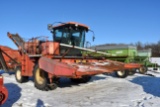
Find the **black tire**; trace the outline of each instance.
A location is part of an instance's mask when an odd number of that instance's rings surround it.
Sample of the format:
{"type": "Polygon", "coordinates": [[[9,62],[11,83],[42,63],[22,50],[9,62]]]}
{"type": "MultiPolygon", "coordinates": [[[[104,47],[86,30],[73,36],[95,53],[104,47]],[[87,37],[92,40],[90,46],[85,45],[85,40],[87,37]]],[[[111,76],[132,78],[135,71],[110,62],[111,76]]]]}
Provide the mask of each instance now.
{"type": "Polygon", "coordinates": [[[33,75],[34,73],[34,84],[37,89],[41,90],[45,90],[46,91],[55,89],[57,87],[56,84],[52,83],[53,84],[50,84],[48,76],[48,73],[41,69],[40,69],[38,65],[36,67],[35,65],[34,71],[33,75]]]}
{"type": "Polygon", "coordinates": [[[75,83],[84,83],[88,82],[91,78],[91,76],[82,76],[82,78],[74,79],[76,78],[71,78],[71,81],[75,83]]]}
{"type": "Polygon", "coordinates": [[[37,89],[44,90],[48,90],[49,88],[48,87],[49,81],[48,76],[46,72],[40,69],[38,65],[36,65],[34,69],[34,74],[33,72],[34,80],[34,84],[37,89]]]}
{"type": "Polygon", "coordinates": [[[133,69],[129,70],[129,75],[134,75],[136,73],[136,69],[133,69]]]}
{"type": "Polygon", "coordinates": [[[158,70],[158,68],[156,67],[154,67],[153,70],[158,70]]]}
{"type": "Polygon", "coordinates": [[[143,74],[147,73],[147,69],[148,71],[147,67],[143,66],[139,68],[139,73],[141,74],[143,74]]]}
{"type": "Polygon", "coordinates": [[[15,71],[15,77],[17,82],[22,83],[29,81],[28,80],[28,76],[22,76],[21,73],[21,67],[17,67],[15,71]]]}
{"type": "Polygon", "coordinates": [[[122,71],[116,71],[116,73],[115,73],[117,77],[122,78],[124,78],[128,76],[129,75],[129,71],[128,70],[124,70],[122,71]]]}

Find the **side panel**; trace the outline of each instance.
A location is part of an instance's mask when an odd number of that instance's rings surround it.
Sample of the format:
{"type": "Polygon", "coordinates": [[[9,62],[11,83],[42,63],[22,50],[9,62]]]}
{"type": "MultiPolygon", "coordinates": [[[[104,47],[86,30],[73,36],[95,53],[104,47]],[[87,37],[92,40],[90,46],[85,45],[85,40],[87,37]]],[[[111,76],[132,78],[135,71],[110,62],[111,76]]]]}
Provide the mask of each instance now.
{"type": "MultiPolygon", "coordinates": [[[[18,50],[14,50],[8,47],[4,46],[0,46],[0,49],[2,54],[1,54],[4,59],[5,62],[9,70],[13,70],[17,64],[18,63],[22,62],[21,61],[21,56],[18,50]]],[[[1,69],[1,65],[0,67],[1,69]]]]}
{"type": "Polygon", "coordinates": [[[119,61],[127,63],[134,62],[134,58],[137,54],[137,50],[133,48],[122,48],[118,49],[110,49],[106,51],[111,54],[112,54],[112,56],[108,56],[107,58],[113,60],[119,61]]]}
{"type": "Polygon", "coordinates": [[[107,52],[112,54],[114,56],[120,56],[118,57],[123,56],[129,56],[129,54],[128,49],[113,49],[111,50],[107,50],[107,52]]]}
{"type": "Polygon", "coordinates": [[[43,55],[51,54],[51,55],[55,54],[58,55],[59,53],[59,43],[55,42],[45,42],[41,44],[42,54],[43,55]]]}
{"type": "Polygon", "coordinates": [[[34,65],[35,65],[32,60],[28,57],[29,56],[24,54],[22,57],[22,61],[21,65],[22,69],[22,75],[25,76],[32,76],[33,74],[34,65]]]}
{"type": "Polygon", "coordinates": [[[75,76],[76,68],[73,67],[68,65],[67,63],[63,63],[56,60],[51,59],[46,57],[41,57],[39,60],[39,67],[45,71],[53,75],[60,76],[71,77],[75,76]]]}

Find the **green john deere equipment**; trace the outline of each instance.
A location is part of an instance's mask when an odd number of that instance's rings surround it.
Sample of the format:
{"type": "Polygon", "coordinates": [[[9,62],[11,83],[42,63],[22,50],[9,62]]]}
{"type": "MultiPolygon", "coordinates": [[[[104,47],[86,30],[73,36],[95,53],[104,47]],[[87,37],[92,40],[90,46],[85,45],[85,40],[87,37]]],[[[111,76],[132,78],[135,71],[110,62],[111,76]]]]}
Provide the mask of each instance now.
{"type": "MultiPolygon", "coordinates": [[[[151,56],[151,49],[145,50],[137,50],[137,47],[135,46],[122,45],[110,46],[104,45],[100,45],[98,46],[90,47],[93,49],[97,49],[95,50],[102,51],[108,53],[108,55],[103,57],[105,57],[105,58],[117,61],[120,61],[126,63],[138,63],[143,65],[142,67],[138,69],[140,71],[138,72],[143,74],[147,72],[147,67],[153,64],[149,61],[149,60],[151,56]]],[[[94,56],[98,56],[101,54],[94,54],[94,56]]],[[[137,70],[133,69],[131,69],[135,71],[137,70]]],[[[130,73],[133,74],[133,72],[130,73]]]]}

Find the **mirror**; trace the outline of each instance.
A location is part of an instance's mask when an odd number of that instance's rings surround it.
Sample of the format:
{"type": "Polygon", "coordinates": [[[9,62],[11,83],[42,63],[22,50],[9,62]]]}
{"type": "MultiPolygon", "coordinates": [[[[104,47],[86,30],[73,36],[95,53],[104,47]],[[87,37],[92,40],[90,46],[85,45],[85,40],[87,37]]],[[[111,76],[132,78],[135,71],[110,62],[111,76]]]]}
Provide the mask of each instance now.
{"type": "Polygon", "coordinates": [[[94,43],[95,38],[95,35],[93,30],[89,29],[89,31],[93,33],[92,39],[94,43]]]}
{"type": "Polygon", "coordinates": [[[47,28],[48,26],[48,30],[52,30],[52,24],[48,24],[47,28]]]}
{"type": "Polygon", "coordinates": [[[92,37],[93,43],[95,39],[95,36],[92,37]]]}

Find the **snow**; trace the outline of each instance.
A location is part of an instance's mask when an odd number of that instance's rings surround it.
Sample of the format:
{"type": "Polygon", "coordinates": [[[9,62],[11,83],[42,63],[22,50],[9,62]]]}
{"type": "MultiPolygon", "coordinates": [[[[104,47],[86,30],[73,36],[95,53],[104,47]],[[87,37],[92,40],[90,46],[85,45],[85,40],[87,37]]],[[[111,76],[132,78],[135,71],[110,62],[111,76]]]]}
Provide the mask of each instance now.
{"type": "Polygon", "coordinates": [[[151,57],[150,59],[151,63],[158,63],[156,64],[160,65],[160,58],[158,57],[151,57]]]}
{"type": "Polygon", "coordinates": [[[123,79],[115,77],[114,75],[104,75],[104,74],[93,76],[91,80],[87,83],[80,84],[76,84],[72,83],[69,79],[65,78],[62,78],[59,86],[57,89],[50,91],[42,91],[35,88],[32,79],[29,82],[21,84],[16,82],[14,75],[10,75],[6,73],[2,74],[4,78],[4,83],[7,88],[9,92],[9,96],[6,102],[1,106],[4,107],[159,107],[160,103],[160,73],[149,71],[149,74],[153,74],[151,75],[145,75],[136,73],[136,74],[123,79]]]}

